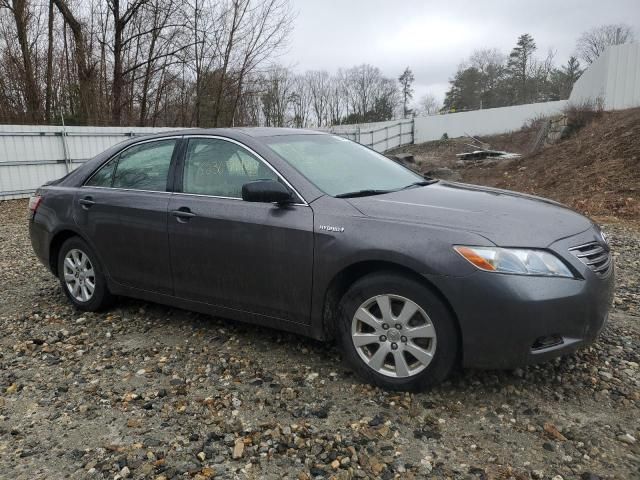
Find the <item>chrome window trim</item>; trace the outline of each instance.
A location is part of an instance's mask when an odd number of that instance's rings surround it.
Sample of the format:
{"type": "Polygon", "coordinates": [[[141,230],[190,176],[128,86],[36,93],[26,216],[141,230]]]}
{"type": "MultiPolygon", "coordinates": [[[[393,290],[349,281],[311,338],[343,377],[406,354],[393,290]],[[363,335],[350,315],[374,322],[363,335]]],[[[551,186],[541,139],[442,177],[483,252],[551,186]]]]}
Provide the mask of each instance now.
{"type": "Polygon", "coordinates": [[[98,186],[86,185],[82,185],[81,188],[99,189],[108,190],[126,191],[135,192],[157,193],[162,194],[170,194],[174,192],[150,190],[135,189],[116,187],[108,187],[98,186]]]}
{"type": "Polygon", "coordinates": [[[94,175],[115,158],[130,148],[143,144],[165,140],[197,138],[206,138],[217,139],[234,143],[245,149],[261,161],[283,181],[302,201],[302,203],[292,203],[291,206],[310,206],[306,200],[291,184],[286,178],[282,175],[266,160],[254,150],[240,142],[230,138],[216,135],[196,134],[191,135],[184,135],[150,139],[141,141],[128,146],[107,159],[83,184],[80,188],[93,188],[109,190],[155,193],[161,193],[173,195],[181,195],[203,197],[243,201],[242,198],[213,195],[188,193],[184,192],[174,192],[125,188],[117,187],[110,187],[86,185],[94,175]]]}
{"type": "Polygon", "coordinates": [[[145,190],[139,189],[129,189],[117,187],[112,187],[96,186],[86,185],[92,178],[110,162],[129,149],[144,144],[154,142],[170,140],[180,140],[183,135],[178,135],[176,136],[172,136],[142,140],[128,146],[114,154],[101,164],[83,183],[81,187],[108,189],[131,191],[142,191],[158,193],[171,193],[166,191],[145,190]]]}
{"type": "MultiPolygon", "coordinates": [[[[218,199],[239,201],[244,202],[243,198],[211,195],[205,194],[198,194],[179,192],[166,192],[175,195],[194,196],[199,197],[214,198],[218,199]]],[[[304,206],[308,207],[309,205],[306,203],[291,203],[285,205],[292,206],[304,206]]],[[[249,203],[267,204],[267,202],[246,202],[249,203]]]]}
{"type": "MultiPolygon", "coordinates": [[[[185,139],[196,138],[201,138],[216,139],[233,143],[248,151],[260,161],[264,163],[269,169],[275,173],[277,177],[283,181],[287,187],[289,187],[302,202],[303,203],[294,203],[293,205],[309,206],[306,200],[284,176],[279,172],[265,159],[262,156],[246,145],[234,139],[217,135],[197,134],[187,134],[183,136],[185,139]]],[[[195,194],[183,192],[173,192],[177,194],[201,196],[230,199],[242,200],[242,198],[200,194],[195,194]]],[[[186,160],[186,152],[185,154],[185,162],[186,160]]]]}
{"type": "MultiPolygon", "coordinates": [[[[109,190],[154,193],[170,195],[180,195],[201,197],[221,199],[228,200],[243,201],[242,198],[220,196],[201,194],[195,194],[179,192],[158,191],[135,189],[131,189],[116,187],[86,186],[84,185],[80,188],[89,188],[109,190]]],[[[308,204],[298,203],[291,203],[290,206],[309,206],[308,204]]],[[[249,203],[259,203],[266,204],[266,202],[246,202],[249,203]]]]}

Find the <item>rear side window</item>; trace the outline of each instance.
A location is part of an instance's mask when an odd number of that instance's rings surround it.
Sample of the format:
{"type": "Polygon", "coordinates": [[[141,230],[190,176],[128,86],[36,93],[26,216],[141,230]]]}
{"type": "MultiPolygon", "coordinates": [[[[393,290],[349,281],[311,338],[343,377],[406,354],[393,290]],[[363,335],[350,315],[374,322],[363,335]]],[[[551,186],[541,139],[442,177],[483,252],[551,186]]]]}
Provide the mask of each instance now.
{"type": "Polygon", "coordinates": [[[277,175],[259,159],[239,145],[225,140],[206,138],[194,138],[189,140],[185,161],[183,180],[183,192],[188,193],[237,198],[242,198],[242,186],[246,183],[260,179],[271,180],[278,180],[277,175]]]}
{"type": "Polygon", "coordinates": [[[107,163],[90,178],[86,185],[94,186],[156,191],[166,191],[167,179],[172,156],[176,143],[175,139],[145,143],[129,148],[107,163]]]}

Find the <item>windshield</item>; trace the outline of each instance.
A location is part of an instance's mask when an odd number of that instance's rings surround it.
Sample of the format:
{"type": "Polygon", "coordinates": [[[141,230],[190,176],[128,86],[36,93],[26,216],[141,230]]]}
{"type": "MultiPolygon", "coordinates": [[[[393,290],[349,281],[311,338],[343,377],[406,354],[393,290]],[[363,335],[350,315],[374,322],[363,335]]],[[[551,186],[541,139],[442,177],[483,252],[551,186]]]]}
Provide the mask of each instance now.
{"type": "Polygon", "coordinates": [[[295,168],[322,191],[333,196],[344,196],[358,192],[366,194],[382,193],[401,189],[422,182],[424,178],[376,152],[341,137],[330,135],[286,135],[264,138],[269,147],[295,168]]]}

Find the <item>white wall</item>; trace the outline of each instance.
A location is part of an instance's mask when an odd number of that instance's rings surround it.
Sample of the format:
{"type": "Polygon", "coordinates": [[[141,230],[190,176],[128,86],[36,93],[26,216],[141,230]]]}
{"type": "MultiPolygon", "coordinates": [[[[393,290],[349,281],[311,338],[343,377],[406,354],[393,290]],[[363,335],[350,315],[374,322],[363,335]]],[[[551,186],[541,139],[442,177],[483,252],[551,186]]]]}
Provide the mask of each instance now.
{"type": "Polygon", "coordinates": [[[489,135],[518,130],[528,121],[537,118],[559,114],[567,104],[566,100],[550,102],[529,104],[439,115],[415,118],[415,134],[414,143],[420,143],[440,139],[445,132],[451,138],[469,135],[489,135]]]}
{"type": "Polygon", "coordinates": [[[574,86],[569,99],[570,103],[577,105],[585,103],[593,103],[601,99],[605,110],[612,110],[636,107],[640,106],[640,44],[635,43],[610,47],[583,73],[574,86]]]}

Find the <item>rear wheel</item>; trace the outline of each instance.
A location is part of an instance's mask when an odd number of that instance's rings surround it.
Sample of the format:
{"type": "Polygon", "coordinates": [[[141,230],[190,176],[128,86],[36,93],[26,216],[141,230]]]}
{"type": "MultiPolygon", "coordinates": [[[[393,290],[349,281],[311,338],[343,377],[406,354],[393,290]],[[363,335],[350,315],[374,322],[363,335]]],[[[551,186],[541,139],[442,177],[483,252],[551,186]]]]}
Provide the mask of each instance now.
{"type": "Polygon", "coordinates": [[[72,237],[65,241],[59,250],[58,267],[58,274],[64,293],[76,308],[87,311],[96,311],[104,308],[112,302],[112,296],[108,290],[102,269],[92,249],[80,237],[72,237]]]}
{"type": "Polygon", "coordinates": [[[449,375],[457,359],[457,333],[452,315],[439,298],[423,285],[407,277],[392,273],[377,273],[362,278],[351,287],[342,299],[339,323],[340,339],[346,360],[364,380],[382,387],[397,390],[420,390],[439,383],[449,375]]]}

